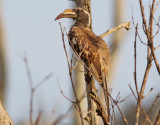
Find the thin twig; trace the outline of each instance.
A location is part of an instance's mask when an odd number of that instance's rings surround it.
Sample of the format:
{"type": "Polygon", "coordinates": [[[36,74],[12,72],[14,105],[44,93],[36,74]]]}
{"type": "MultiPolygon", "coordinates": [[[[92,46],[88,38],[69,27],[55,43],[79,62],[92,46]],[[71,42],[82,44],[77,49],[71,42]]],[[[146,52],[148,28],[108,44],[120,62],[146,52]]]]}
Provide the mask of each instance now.
{"type": "Polygon", "coordinates": [[[111,119],[112,117],[111,121],[111,125],[114,125],[115,122],[115,125],[116,125],[117,120],[116,119],[116,118],[114,107],[116,106],[113,105],[113,101],[111,101],[112,111],[112,115],[111,119]]]}
{"type": "Polygon", "coordinates": [[[153,88],[151,88],[149,92],[145,95],[144,96],[145,99],[153,90],[153,88]]]}
{"type": "Polygon", "coordinates": [[[160,67],[157,60],[154,50],[153,39],[153,21],[154,17],[153,19],[154,12],[155,2],[155,0],[153,0],[152,5],[152,7],[150,11],[150,17],[149,24],[150,38],[149,44],[150,46],[151,52],[153,56],[154,61],[158,72],[160,76],[160,67]]]}
{"type": "Polygon", "coordinates": [[[56,125],[61,121],[68,117],[69,115],[68,116],[69,111],[73,108],[74,105],[72,104],[68,110],[64,113],[63,114],[63,115],[58,116],[58,118],[57,119],[53,121],[51,125],[56,125]]]}
{"type": "Polygon", "coordinates": [[[31,90],[33,87],[33,82],[30,69],[28,63],[28,61],[26,53],[25,54],[23,58],[25,65],[26,69],[29,82],[31,90]]]}
{"type": "Polygon", "coordinates": [[[159,45],[153,49],[155,49],[155,50],[159,48],[160,48],[160,45],[159,45]]]}
{"type": "Polygon", "coordinates": [[[73,70],[77,67],[78,63],[77,59],[76,61],[75,59],[75,64],[73,66],[73,61],[74,55],[72,53],[71,64],[72,71],[73,70]]]}
{"type": "Polygon", "coordinates": [[[77,102],[73,101],[66,96],[63,92],[60,86],[59,80],[57,80],[59,88],[61,92],[61,93],[64,97],[65,98],[72,103],[76,103],[77,102]]]}
{"type": "Polygon", "coordinates": [[[118,105],[119,101],[114,100],[112,96],[109,94],[109,95],[111,99],[114,103],[118,109],[126,125],[128,125],[128,122],[125,116],[122,112],[119,106],[118,105]]]}
{"type": "Polygon", "coordinates": [[[37,118],[34,125],[39,125],[41,117],[42,117],[42,113],[43,112],[39,111],[37,118]]]}
{"type": "Polygon", "coordinates": [[[99,36],[102,38],[103,38],[108,35],[122,28],[126,28],[124,29],[129,30],[130,28],[130,22],[125,22],[119,25],[118,26],[106,31],[106,32],[99,36]]]}
{"type": "Polygon", "coordinates": [[[134,54],[135,52],[134,56],[135,60],[134,58],[135,62],[135,66],[134,77],[136,90],[138,97],[139,95],[138,87],[137,78],[137,69],[136,71],[137,67],[137,63],[136,52],[137,54],[136,48],[137,38],[138,30],[137,32],[138,28],[138,22],[136,26],[134,26],[136,31],[135,33],[135,37],[134,48],[134,54]]]}
{"type": "MultiPolygon", "coordinates": [[[[29,115],[30,119],[30,124],[33,125],[34,125],[33,118],[33,104],[34,94],[35,90],[47,80],[53,75],[51,74],[50,74],[47,76],[40,82],[34,87],[33,84],[32,76],[31,75],[31,71],[29,66],[28,61],[26,54],[25,54],[23,58],[22,58],[25,64],[26,69],[28,78],[29,80],[31,94],[30,92],[30,117],[29,115]]],[[[35,121],[35,125],[39,123],[41,117],[41,113],[40,113],[37,118],[36,123],[35,121]]]]}
{"type": "Polygon", "coordinates": [[[133,11],[132,14],[132,22],[134,27],[136,31],[135,33],[135,37],[139,36],[138,37],[141,43],[148,46],[148,44],[144,43],[141,38],[138,31],[138,22],[137,25],[135,25],[133,15],[133,11]]]}
{"type": "MultiPolygon", "coordinates": [[[[156,97],[153,103],[148,112],[148,116],[149,115],[156,103],[158,99],[159,97],[160,99],[160,92],[156,97]]],[[[143,124],[144,125],[145,125],[145,124],[147,120],[146,118],[143,124]]]]}
{"type": "Polygon", "coordinates": [[[160,67],[157,59],[155,54],[154,49],[153,43],[152,42],[150,49],[151,47],[151,50],[153,57],[157,70],[160,76],[160,67]]]}
{"type": "Polygon", "coordinates": [[[159,111],[154,125],[160,125],[160,109],[159,111]]]}
{"type": "Polygon", "coordinates": [[[143,98],[144,91],[146,86],[149,73],[150,69],[152,65],[152,61],[149,61],[152,59],[152,55],[150,55],[146,68],[143,80],[141,88],[139,97],[138,98],[136,110],[136,120],[135,125],[138,125],[138,123],[140,112],[140,108],[142,100],[144,97],[143,98]]]}
{"type": "Polygon", "coordinates": [[[157,2],[155,9],[154,8],[154,13],[159,5],[160,1],[160,0],[157,2]]]}
{"type": "Polygon", "coordinates": [[[82,125],[84,125],[83,116],[82,110],[80,104],[80,102],[77,96],[77,93],[76,93],[74,84],[72,74],[72,68],[70,64],[69,58],[66,48],[64,37],[64,31],[62,29],[61,23],[59,23],[61,31],[62,36],[62,40],[64,49],[66,56],[68,65],[69,73],[70,78],[72,87],[75,97],[77,106],[78,106],[78,113],[79,113],[82,125]]]}
{"type": "Polygon", "coordinates": [[[149,33],[147,27],[147,23],[144,12],[144,8],[143,5],[142,0],[139,0],[141,12],[142,15],[143,25],[145,27],[144,31],[147,35],[148,37],[149,33]]]}
{"type": "MultiPolygon", "coordinates": [[[[72,104],[68,110],[64,113],[56,118],[51,124],[45,124],[48,125],[56,125],[60,122],[66,118],[67,118],[71,115],[68,115],[70,110],[74,107],[72,106],[75,106],[76,102],[72,101],[73,100],[69,100],[70,101],[72,102],[72,104]]],[[[68,100],[69,99],[67,98],[66,97],[60,87],[59,81],[58,83],[59,87],[61,92],[64,97],[68,100]]],[[[85,94],[85,92],[81,98],[80,97],[80,102],[85,98],[86,98],[85,94]]],[[[87,111],[86,115],[88,113],[87,111]]]]}
{"type": "Polygon", "coordinates": [[[128,122],[125,116],[122,112],[120,108],[117,103],[113,101],[117,107],[124,121],[126,125],[128,125],[128,122]]]}
{"type": "Polygon", "coordinates": [[[32,79],[31,73],[30,70],[28,63],[28,60],[26,54],[25,55],[23,58],[25,65],[27,73],[28,79],[29,81],[31,94],[30,95],[30,124],[33,125],[33,121],[32,117],[33,113],[33,103],[34,89],[32,79]]]}
{"type": "Polygon", "coordinates": [[[148,46],[148,44],[143,42],[140,36],[138,30],[137,33],[139,39],[141,43],[148,46]]]}
{"type": "Polygon", "coordinates": [[[39,83],[38,82],[34,88],[35,89],[39,88],[42,84],[53,76],[53,73],[48,74],[43,80],[42,79],[39,83]]]}
{"type": "Polygon", "coordinates": [[[153,125],[148,116],[142,107],[137,98],[133,90],[129,84],[129,87],[137,102],[142,111],[150,125],[153,125]]]}

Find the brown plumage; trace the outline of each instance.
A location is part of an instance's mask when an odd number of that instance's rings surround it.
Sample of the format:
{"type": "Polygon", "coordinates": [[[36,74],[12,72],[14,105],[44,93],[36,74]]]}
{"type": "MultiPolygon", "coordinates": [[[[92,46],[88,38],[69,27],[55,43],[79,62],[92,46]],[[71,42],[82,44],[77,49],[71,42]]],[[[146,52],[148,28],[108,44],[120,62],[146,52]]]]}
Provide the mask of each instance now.
{"type": "Polygon", "coordinates": [[[107,75],[110,63],[110,54],[109,49],[107,45],[104,40],[94,34],[92,30],[89,28],[90,24],[90,17],[88,12],[80,8],[76,8],[78,9],[68,9],[59,15],[57,17],[55,20],[62,18],[71,18],[75,20],[76,21],[74,25],[71,28],[68,35],[69,41],[69,43],[73,50],[79,58],[80,60],[86,67],[100,84],[102,87],[103,85],[103,80],[105,80],[106,75],[107,75]]]}

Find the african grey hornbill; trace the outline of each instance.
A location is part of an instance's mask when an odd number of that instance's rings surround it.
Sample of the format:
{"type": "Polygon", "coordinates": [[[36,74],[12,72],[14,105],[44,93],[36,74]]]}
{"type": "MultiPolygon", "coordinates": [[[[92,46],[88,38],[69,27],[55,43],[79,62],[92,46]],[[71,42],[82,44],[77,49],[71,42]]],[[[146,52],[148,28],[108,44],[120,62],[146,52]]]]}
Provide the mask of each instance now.
{"type": "Polygon", "coordinates": [[[75,23],[71,28],[68,35],[69,41],[69,43],[75,53],[79,58],[80,60],[91,73],[94,77],[100,84],[103,88],[103,80],[106,80],[106,77],[109,69],[110,61],[110,54],[109,49],[107,45],[103,39],[98,36],[97,37],[89,27],[91,22],[90,21],[90,17],[89,13],[85,10],[81,8],[77,8],[75,9],[67,9],[63,12],[57,16],[55,20],[57,20],[61,18],[71,18],[76,21],[75,22],[75,23]]]}

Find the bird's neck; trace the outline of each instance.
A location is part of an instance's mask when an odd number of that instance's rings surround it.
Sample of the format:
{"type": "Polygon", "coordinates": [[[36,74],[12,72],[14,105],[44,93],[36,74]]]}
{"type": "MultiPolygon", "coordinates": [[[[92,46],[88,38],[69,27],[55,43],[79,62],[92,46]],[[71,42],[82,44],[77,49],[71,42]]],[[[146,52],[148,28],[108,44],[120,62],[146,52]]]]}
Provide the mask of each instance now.
{"type": "Polygon", "coordinates": [[[75,26],[79,26],[88,28],[88,24],[77,22],[73,25],[75,26]]]}
{"type": "Polygon", "coordinates": [[[82,26],[88,28],[90,27],[90,19],[87,20],[80,21],[76,21],[75,24],[77,26],[82,26]]]}

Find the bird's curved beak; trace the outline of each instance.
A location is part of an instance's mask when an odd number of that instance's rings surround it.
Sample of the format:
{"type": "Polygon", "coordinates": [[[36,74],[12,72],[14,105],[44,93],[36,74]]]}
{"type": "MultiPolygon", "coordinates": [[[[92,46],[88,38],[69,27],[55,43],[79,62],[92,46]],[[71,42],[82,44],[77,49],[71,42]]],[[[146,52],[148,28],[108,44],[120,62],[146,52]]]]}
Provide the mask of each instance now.
{"type": "Polygon", "coordinates": [[[75,11],[72,10],[74,9],[66,9],[65,11],[58,15],[55,19],[55,21],[62,18],[72,18],[73,19],[77,17],[77,15],[75,11]]]}

